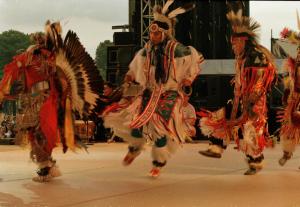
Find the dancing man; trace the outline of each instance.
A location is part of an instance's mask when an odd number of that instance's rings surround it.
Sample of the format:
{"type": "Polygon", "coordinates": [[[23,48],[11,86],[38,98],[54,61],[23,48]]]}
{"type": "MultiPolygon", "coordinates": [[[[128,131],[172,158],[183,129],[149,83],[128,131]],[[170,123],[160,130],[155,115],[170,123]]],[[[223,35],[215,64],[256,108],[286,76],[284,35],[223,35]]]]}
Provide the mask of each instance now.
{"type": "Polygon", "coordinates": [[[104,122],[107,127],[111,128],[117,136],[121,137],[129,143],[128,152],[123,161],[124,166],[130,165],[135,158],[140,154],[148,138],[153,141],[152,154],[152,160],[153,167],[150,172],[150,176],[155,177],[159,176],[161,168],[165,166],[170,155],[175,152],[176,148],[189,137],[194,136],[195,132],[194,124],[196,116],[193,106],[188,103],[188,99],[191,94],[191,84],[200,72],[200,65],[204,59],[192,46],[187,47],[181,44],[174,39],[174,24],[176,15],[193,8],[194,4],[184,8],[180,7],[170,12],[166,15],[168,8],[174,0],[168,0],[163,8],[156,6],[154,9],[154,19],[150,26],[150,39],[140,51],[136,55],[129,66],[129,70],[125,78],[126,84],[132,85],[137,82],[141,88],[141,92],[135,97],[128,99],[124,99],[116,105],[109,107],[104,113],[104,122]]]}
{"type": "Polygon", "coordinates": [[[61,37],[61,33],[62,29],[59,22],[52,23],[48,20],[45,27],[45,33],[36,33],[32,35],[35,44],[31,46],[24,52],[14,57],[12,62],[8,64],[4,67],[4,75],[0,84],[0,99],[14,99],[18,101],[18,110],[16,120],[16,124],[18,128],[17,139],[19,143],[29,143],[31,148],[30,155],[31,159],[38,165],[37,176],[32,179],[38,182],[45,182],[60,175],[56,162],[52,156],[52,151],[60,141],[64,153],[69,149],[74,150],[78,145],[74,131],[74,111],[78,112],[80,116],[85,116],[92,111],[98,100],[98,90],[103,86],[102,80],[92,59],[85,50],[79,41],[77,35],[70,30],[63,41],[61,37]]]}
{"type": "MultiPolygon", "coordinates": [[[[298,33],[285,27],[281,34],[282,39],[298,46],[297,53],[295,58],[289,57],[285,68],[288,72],[288,76],[284,78],[284,84],[285,90],[283,98],[283,104],[285,107],[285,109],[279,113],[280,121],[282,125],[280,129],[280,139],[282,146],[283,152],[283,156],[279,160],[279,164],[282,166],[291,158],[300,139],[300,114],[299,110],[300,96],[300,40],[298,33]]],[[[300,20],[297,12],[298,28],[300,31],[300,20]]]]}
{"type": "Polygon", "coordinates": [[[267,126],[267,111],[266,98],[267,94],[270,90],[276,72],[271,53],[265,48],[258,44],[256,30],[261,26],[250,18],[242,15],[242,8],[236,14],[232,9],[228,12],[227,17],[231,24],[232,30],[231,42],[236,61],[235,66],[235,76],[233,80],[234,84],[234,97],[230,120],[226,120],[225,115],[225,109],[223,108],[215,112],[205,111],[199,115],[204,117],[200,121],[200,127],[203,134],[210,137],[211,144],[207,150],[198,152],[205,156],[217,158],[221,158],[222,153],[233,137],[238,146],[237,148],[243,151],[246,155],[249,168],[244,175],[252,175],[262,168],[262,163],[264,158],[263,154],[263,150],[267,143],[269,136],[267,126]],[[241,115],[237,118],[237,114],[239,107],[241,111],[241,115]]]}

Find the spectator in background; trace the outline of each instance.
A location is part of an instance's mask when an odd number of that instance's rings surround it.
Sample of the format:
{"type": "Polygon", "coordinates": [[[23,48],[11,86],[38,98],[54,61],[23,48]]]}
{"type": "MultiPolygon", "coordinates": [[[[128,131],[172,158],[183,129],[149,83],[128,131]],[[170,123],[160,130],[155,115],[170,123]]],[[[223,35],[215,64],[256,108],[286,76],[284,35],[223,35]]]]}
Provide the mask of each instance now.
{"type": "MultiPolygon", "coordinates": [[[[106,142],[111,136],[110,130],[109,128],[105,128],[103,124],[103,120],[101,117],[102,111],[98,111],[98,114],[99,116],[95,118],[94,122],[96,127],[95,126],[94,138],[95,142],[106,142]]],[[[106,105],[102,108],[106,108],[105,107],[115,101],[113,99],[114,92],[114,88],[115,88],[113,84],[109,82],[105,82],[104,85],[103,93],[101,94],[100,95],[100,100],[106,105]]]]}
{"type": "Polygon", "coordinates": [[[100,98],[103,102],[108,103],[110,102],[110,96],[112,93],[114,89],[114,87],[112,83],[108,82],[107,81],[104,85],[103,93],[104,94],[100,95],[100,98]]]}

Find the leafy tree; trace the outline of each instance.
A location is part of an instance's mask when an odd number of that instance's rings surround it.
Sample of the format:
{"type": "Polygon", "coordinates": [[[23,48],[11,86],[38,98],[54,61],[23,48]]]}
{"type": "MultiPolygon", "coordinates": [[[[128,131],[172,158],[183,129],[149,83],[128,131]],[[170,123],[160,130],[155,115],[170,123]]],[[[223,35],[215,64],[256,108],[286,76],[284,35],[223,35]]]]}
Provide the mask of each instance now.
{"type": "Polygon", "coordinates": [[[3,66],[12,61],[13,56],[14,56],[22,50],[26,50],[29,45],[31,44],[29,35],[23,33],[18,31],[13,30],[9,30],[9,31],[2,32],[0,35],[0,78],[2,77],[3,73],[3,66]]]}
{"type": "Polygon", "coordinates": [[[109,40],[105,40],[104,42],[100,42],[96,50],[96,56],[95,60],[97,68],[99,69],[100,73],[104,80],[106,80],[107,62],[107,48],[108,46],[112,46],[114,44],[109,40]]]}

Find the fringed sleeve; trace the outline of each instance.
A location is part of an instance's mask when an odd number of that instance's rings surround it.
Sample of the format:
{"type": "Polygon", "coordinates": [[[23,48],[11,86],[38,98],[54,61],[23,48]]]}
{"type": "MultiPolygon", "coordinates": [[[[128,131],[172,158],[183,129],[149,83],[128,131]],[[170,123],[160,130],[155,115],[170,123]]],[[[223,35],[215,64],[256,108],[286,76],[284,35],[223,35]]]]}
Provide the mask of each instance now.
{"type": "Polygon", "coordinates": [[[175,58],[176,66],[172,69],[176,71],[174,74],[176,74],[176,79],[180,84],[183,80],[191,82],[192,83],[196,77],[200,74],[201,70],[200,65],[204,62],[204,58],[201,53],[200,53],[194,48],[190,46],[188,47],[183,46],[179,44],[176,49],[175,52],[175,58]]]}
{"type": "Polygon", "coordinates": [[[27,53],[23,53],[14,57],[12,62],[4,66],[4,70],[3,68],[4,73],[3,77],[0,83],[0,91],[4,94],[9,94],[11,86],[14,80],[18,79],[20,72],[21,68],[25,66],[27,58],[27,53]]]}
{"type": "MultiPolygon", "coordinates": [[[[143,86],[145,86],[147,81],[147,77],[146,76],[149,69],[148,61],[146,61],[144,60],[148,57],[146,57],[146,49],[144,48],[140,50],[139,50],[133,59],[129,66],[129,70],[126,75],[128,75],[132,77],[136,82],[143,86]],[[141,67],[142,66],[144,67],[141,67]]],[[[148,60],[150,58],[146,59],[148,60]]]]}

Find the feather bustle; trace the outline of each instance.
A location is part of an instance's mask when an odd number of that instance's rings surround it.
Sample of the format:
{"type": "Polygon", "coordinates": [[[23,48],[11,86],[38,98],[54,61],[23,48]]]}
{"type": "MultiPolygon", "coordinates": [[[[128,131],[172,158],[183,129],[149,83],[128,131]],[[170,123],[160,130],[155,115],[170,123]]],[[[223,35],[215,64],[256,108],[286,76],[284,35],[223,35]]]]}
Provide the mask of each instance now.
{"type": "Polygon", "coordinates": [[[71,86],[71,91],[72,100],[74,103],[73,108],[77,110],[81,115],[85,110],[88,112],[92,111],[97,103],[98,95],[99,91],[103,89],[103,81],[92,58],[89,55],[79,41],[79,39],[75,32],[69,31],[66,36],[64,40],[63,48],[61,49],[65,52],[60,53],[61,57],[57,59],[57,61],[61,68],[64,67],[64,72],[71,86]],[[95,84],[97,87],[92,86],[95,84]]]}

